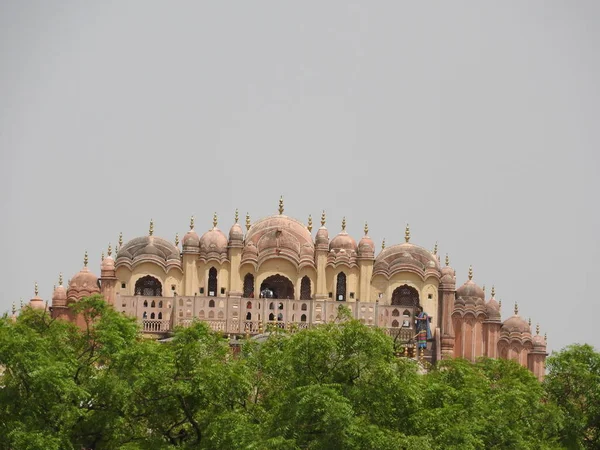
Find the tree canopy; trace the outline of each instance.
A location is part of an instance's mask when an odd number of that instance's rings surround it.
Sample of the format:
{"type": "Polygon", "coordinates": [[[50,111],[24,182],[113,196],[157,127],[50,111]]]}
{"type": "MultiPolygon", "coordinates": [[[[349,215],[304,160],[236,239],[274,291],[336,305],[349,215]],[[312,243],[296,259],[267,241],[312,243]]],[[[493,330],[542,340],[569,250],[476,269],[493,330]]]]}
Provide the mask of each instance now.
{"type": "Polygon", "coordinates": [[[80,301],[75,307],[87,318],[85,330],[26,307],[16,321],[4,316],[0,323],[0,449],[339,449],[507,449],[598,448],[599,355],[590,346],[573,346],[549,359],[549,376],[542,384],[526,369],[511,361],[483,359],[474,364],[460,359],[444,361],[425,374],[413,360],[395,357],[393,341],[381,331],[344,316],[334,323],[292,333],[273,331],[263,341],[243,340],[239,354],[231,351],[228,340],[213,332],[201,321],[177,330],[167,343],[143,338],[135,321],[113,310],[98,295],[80,301]]]}

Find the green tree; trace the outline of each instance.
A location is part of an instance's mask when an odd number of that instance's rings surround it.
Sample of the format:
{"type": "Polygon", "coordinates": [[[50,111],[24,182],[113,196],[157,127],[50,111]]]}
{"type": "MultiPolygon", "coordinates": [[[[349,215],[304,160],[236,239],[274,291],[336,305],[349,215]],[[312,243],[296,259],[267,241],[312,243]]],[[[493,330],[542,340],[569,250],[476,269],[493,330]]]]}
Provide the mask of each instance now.
{"type": "Polygon", "coordinates": [[[553,354],[547,360],[548,373],[545,379],[544,384],[550,400],[556,403],[563,412],[565,421],[562,433],[562,442],[565,447],[571,449],[600,449],[600,354],[590,345],[575,344],[567,347],[561,351],[553,354]]]}

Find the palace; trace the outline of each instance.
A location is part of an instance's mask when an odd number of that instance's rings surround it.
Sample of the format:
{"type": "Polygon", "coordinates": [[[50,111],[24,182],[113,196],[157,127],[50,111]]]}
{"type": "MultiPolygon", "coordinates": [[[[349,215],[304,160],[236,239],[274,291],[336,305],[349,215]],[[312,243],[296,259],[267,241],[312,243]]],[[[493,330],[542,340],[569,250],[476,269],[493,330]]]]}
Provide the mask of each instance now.
{"type": "MultiPolygon", "coordinates": [[[[546,355],[546,339],[537,333],[532,335],[530,324],[519,316],[516,304],[514,314],[502,322],[499,303],[492,288],[490,299],[486,299],[484,290],[473,281],[473,272],[470,267],[467,281],[457,288],[455,272],[447,257],[443,266],[436,248],[431,251],[410,242],[410,229],[406,227],[405,242],[376,250],[365,223],[364,236],[357,242],[347,233],[344,219],[339,233],[330,239],[324,212],[321,218],[321,226],[313,237],[312,218],[306,224],[285,215],[283,202],[280,198],[279,213],[254,222],[246,215],[245,234],[237,214],[227,236],[218,226],[216,213],[212,229],[199,236],[191,219],[190,228],[180,243],[177,236],[174,243],[154,235],[154,227],[151,221],[148,235],[123,243],[121,235],[113,258],[110,246],[101,264],[99,279],[88,267],[87,252],[82,270],[73,276],[65,289],[61,277],[54,291],[50,310],[53,317],[79,322],[68,306],[86,296],[99,292],[116,309],[138,319],[144,332],[160,337],[165,336],[176,326],[187,326],[194,320],[204,321],[214,330],[233,337],[259,334],[270,325],[298,330],[334,320],[340,303],[345,305],[354,317],[365,324],[382,328],[406,349],[415,345],[415,311],[420,305],[430,318],[431,332],[426,353],[431,362],[444,358],[461,357],[472,360],[482,356],[515,359],[542,380],[546,355]]],[[[44,308],[44,302],[38,297],[37,292],[29,304],[35,308],[44,308]]]]}

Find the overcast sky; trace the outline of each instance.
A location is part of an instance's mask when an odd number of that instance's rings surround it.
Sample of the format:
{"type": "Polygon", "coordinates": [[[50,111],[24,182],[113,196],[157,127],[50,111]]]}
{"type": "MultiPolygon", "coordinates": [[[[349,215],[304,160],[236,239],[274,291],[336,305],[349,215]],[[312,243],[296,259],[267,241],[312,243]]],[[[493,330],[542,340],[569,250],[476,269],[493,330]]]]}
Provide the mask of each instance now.
{"type": "Polygon", "coordinates": [[[36,279],[43,298],[49,300],[60,271],[69,279],[82,267],[84,251],[89,250],[91,270],[99,275],[100,253],[123,232],[125,240],[148,233],[149,219],[154,218],[155,234],[169,239],[187,232],[190,215],[195,215],[198,231],[210,228],[213,211],[218,211],[220,229],[229,230],[236,208],[257,218],[276,213],[279,196],[284,195],[286,214],[304,221],[310,213],[316,221],[325,208],[331,237],[346,215],[349,231],[358,241],[366,220],[377,246],[403,242],[405,222],[411,223],[412,242],[431,249],[437,239],[442,256],[448,251],[460,287],[472,263],[475,281],[489,290],[495,283],[504,318],[511,315],[516,300],[522,316],[540,324],[552,350],[574,342],[588,342],[600,348],[600,299],[598,294],[600,239],[599,183],[600,155],[600,1],[410,2],[293,2],[31,1],[0,1],[0,272],[2,279],[0,312],[32,297],[36,279]]]}

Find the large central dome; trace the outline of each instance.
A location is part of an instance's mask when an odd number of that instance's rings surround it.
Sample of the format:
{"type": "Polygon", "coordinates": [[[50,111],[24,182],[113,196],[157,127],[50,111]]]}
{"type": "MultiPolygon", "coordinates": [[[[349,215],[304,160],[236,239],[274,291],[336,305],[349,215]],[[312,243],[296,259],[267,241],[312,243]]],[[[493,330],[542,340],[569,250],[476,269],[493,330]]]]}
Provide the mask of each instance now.
{"type": "Polygon", "coordinates": [[[259,266],[266,260],[276,257],[281,257],[289,260],[298,268],[308,265],[314,267],[314,246],[311,234],[306,226],[299,221],[284,215],[275,215],[267,217],[256,222],[248,230],[242,255],[242,263],[249,262],[259,266]]]}
{"type": "Polygon", "coordinates": [[[178,248],[168,241],[164,239],[154,236],[145,236],[132,239],[128,242],[118,251],[116,261],[116,267],[126,266],[131,269],[140,263],[149,261],[157,263],[167,272],[171,267],[182,268],[178,248]]]}
{"type": "Polygon", "coordinates": [[[440,273],[439,261],[436,256],[426,249],[417,245],[406,242],[405,243],[394,245],[384,249],[377,257],[374,264],[373,275],[381,274],[389,278],[396,273],[405,270],[414,272],[424,278],[427,272],[432,273],[439,277],[440,273]]]}

